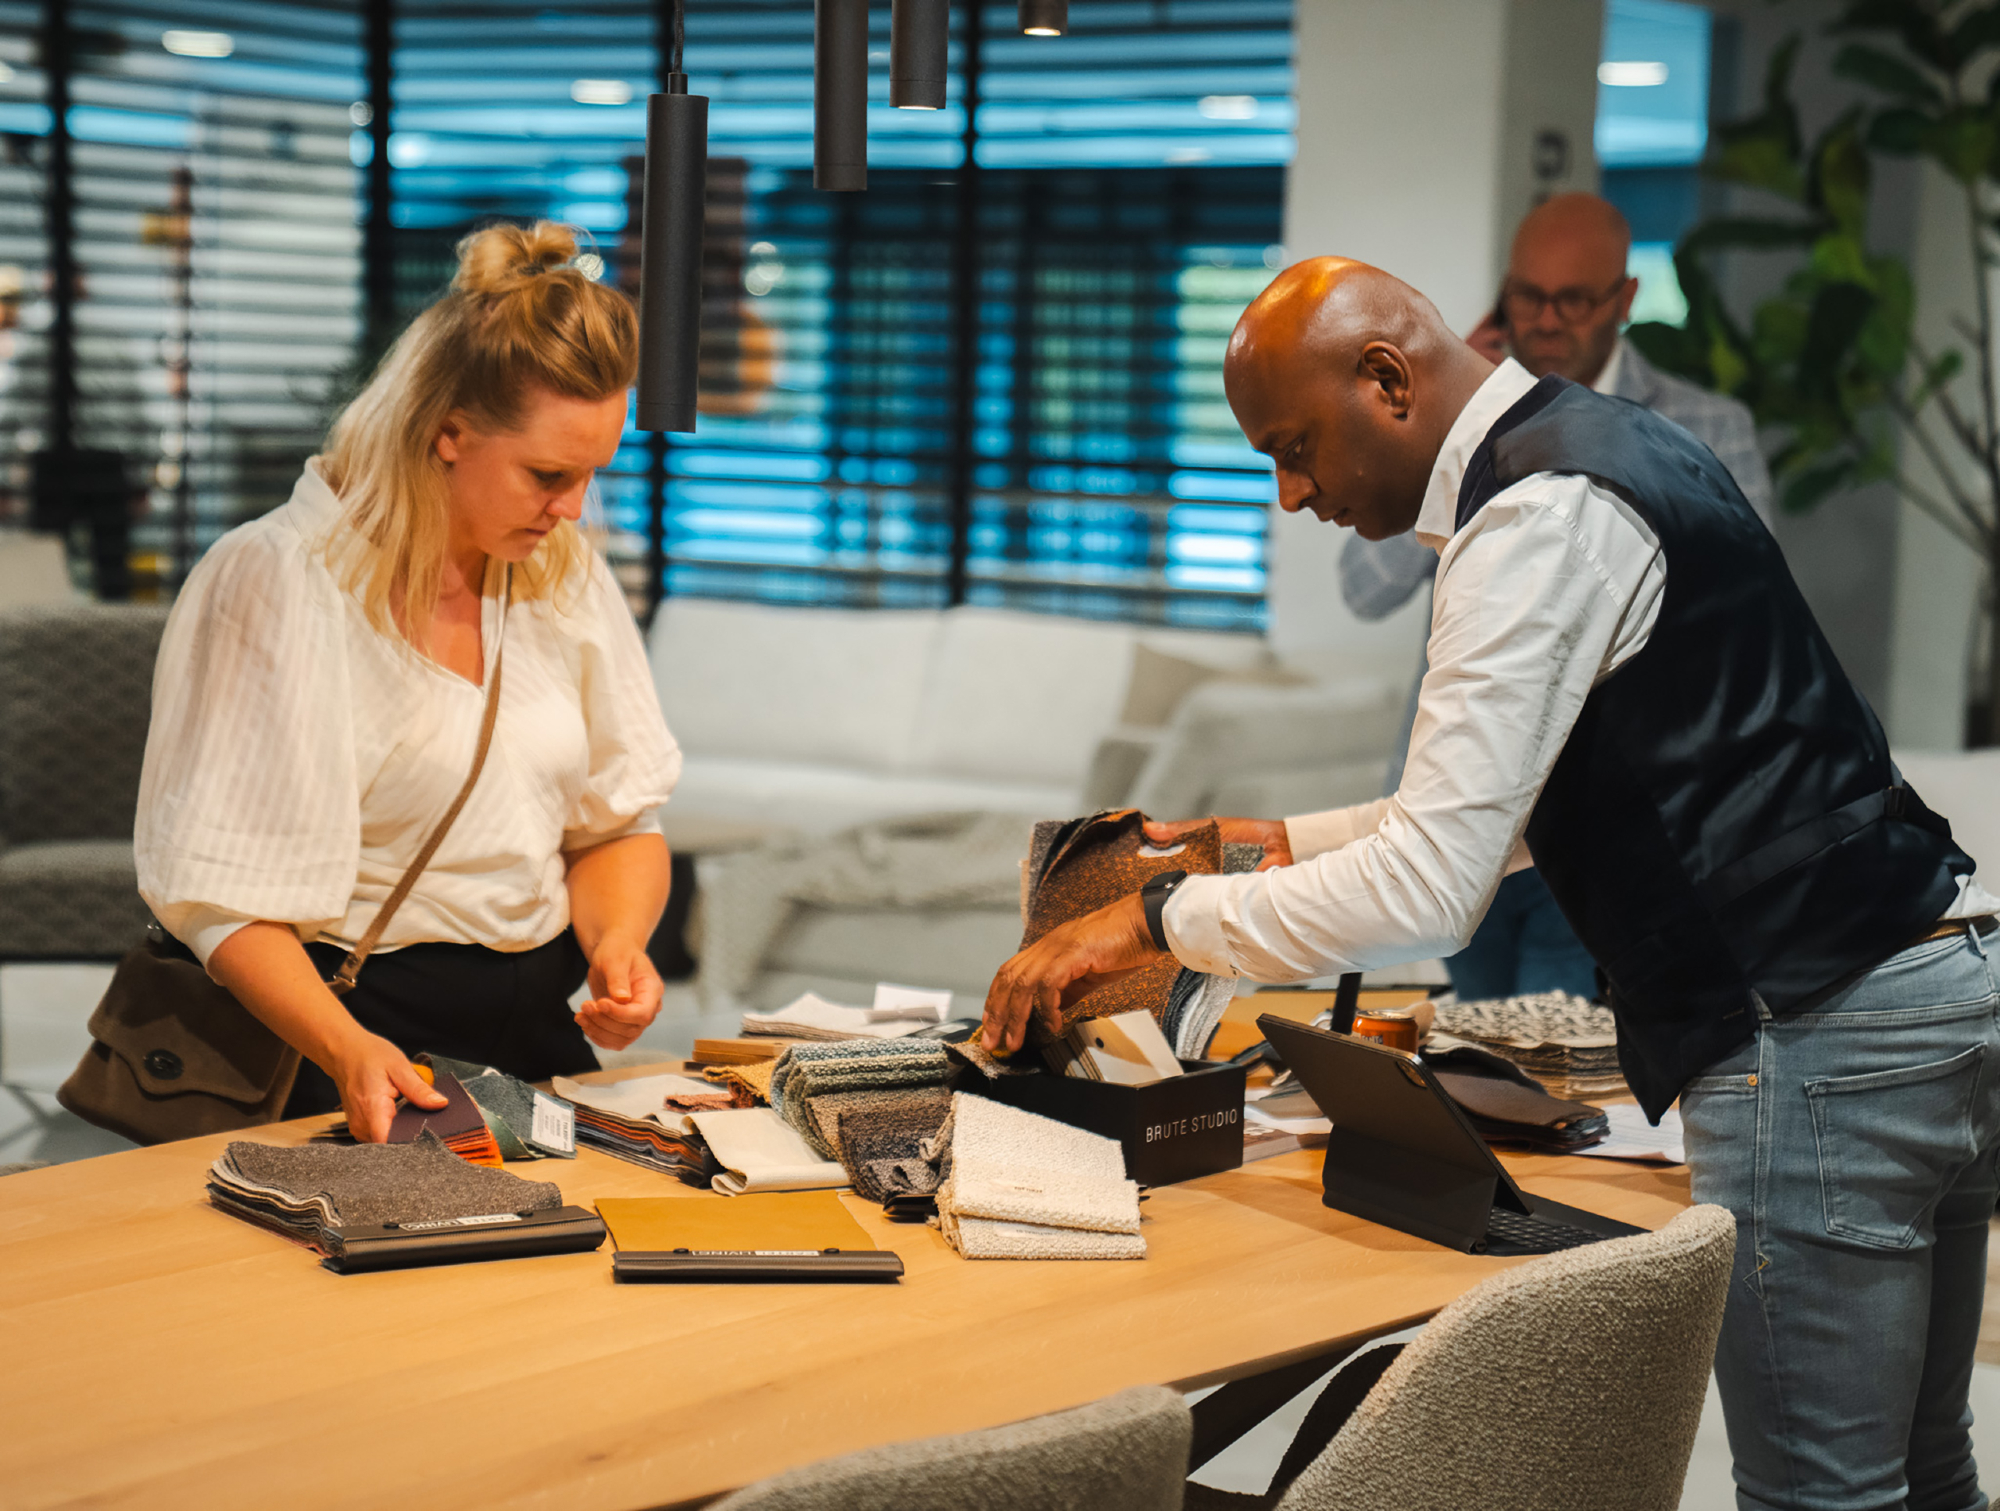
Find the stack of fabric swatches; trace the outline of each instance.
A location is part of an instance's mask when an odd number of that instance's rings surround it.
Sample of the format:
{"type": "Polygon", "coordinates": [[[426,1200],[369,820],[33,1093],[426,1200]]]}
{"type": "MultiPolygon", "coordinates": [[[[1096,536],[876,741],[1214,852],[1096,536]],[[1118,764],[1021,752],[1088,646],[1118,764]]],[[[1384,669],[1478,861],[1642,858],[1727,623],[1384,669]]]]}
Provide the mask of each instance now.
{"type": "Polygon", "coordinates": [[[604,1085],[586,1085],[566,1077],[553,1078],[553,1090],[575,1109],[577,1141],[624,1160],[676,1177],[688,1185],[707,1187],[720,1169],[691,1119],[699,1111],[728,1108],[736,1104],[732,1093],[709,1082],[667,1073],[604,1085]]]}
{"type": "Polygon", "coordinates": [[[856,1129],[875,1119],[904,1128],[929,1120],[928,1132],[943,1122],[947,1100],[942,1088],[953,1066],[942,1045],[934,1041],[851,1041],[795,1045],[779,1058],[771,1079],[771,1106],[821,1158],[845,1160],[839,1142],[843,1117],[856,1129]]]}
{"type": "Polygon", "coordinates": [[[390,1144],[407,1144],[426,1132],[436,1137],[453,1153],[470,1163],[498,1167],[504,1162],[501,1147],[479,1106],[456,1076],[444,1071],[430,1070],[433,1088],[446,1098],[446,1106],[433,1112],[405,1102],[395,1113],[384,1141],[390,1144]]]}
{"type": "MultiPolygon", "coordinates": [[[[468,1163],[426,1129],[408,1143],[344,1145],[316,1142],[290,1148],[247,1141],[231,1142],[209,1170],[207,1191],[214,1206],[313,1249],[339,1269],[351,1234],[392,1225],[409,1231],[411,1247],[420,1247],[432,1233],[450,1243],[478,1228],[523,1230],[519,1219],[563,1209],[562,1195],[556,1184],[524,1180],[510,1173],[468,1163]]],[[[476,1258],[484,1255],[453,1243],[453,1258],[476,1258]]],[[[551,1237],[549,1252],[561,1252],[565,1238],[551,1237]]]]}
{"type": "Polygon", "coordinates": [[[573,1112],[568,1105],[493,1067],[426,1054],[418,1056],[417,1064],[457,1078],[482,1115],[503,1159],[516,1161],[544,1158],[575,1159],[576,1142],[573,1112]]]}
{"type": "Polygon", "coordinates": [[[1549,993],[1439,1005],[1428,1048],[1443,1050],[1464,1043],[1502,1057],[1536,1079],[1552,1095],[1563,1098],[1603,1096],[1626,1090],[1617,1058],[1615,1025],[1610,1009],[1565,992],[1549,993]]]}
{"type": "Polygon", "coordinates": [[[936,1193],[938,1226],[955,1251],[972,1259],[1144,1259],[1147,1245],[1140,1228],[1139,1188],[1126,1177],[1122,1148],[1117,1141],[1005,1105],[984,1096],[955,1093],[946,1127],[926,1145],[925,1154],[942,1162],[945,1175],[936,1193]]]}

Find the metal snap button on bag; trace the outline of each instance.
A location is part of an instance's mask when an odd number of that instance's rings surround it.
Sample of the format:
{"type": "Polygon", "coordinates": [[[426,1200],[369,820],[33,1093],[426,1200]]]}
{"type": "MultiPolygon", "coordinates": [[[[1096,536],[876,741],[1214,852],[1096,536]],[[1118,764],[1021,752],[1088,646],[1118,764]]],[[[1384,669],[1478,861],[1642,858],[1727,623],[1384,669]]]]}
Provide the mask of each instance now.
{"type": "Polygon", "coordinates": [[[159,1080],[172,1080],[180,1077],[184,1069],[183,1062],[179,1056],[168,1050],[157,1049],[145,1054],[143,1065],[148,1074],[159,1080]]]}

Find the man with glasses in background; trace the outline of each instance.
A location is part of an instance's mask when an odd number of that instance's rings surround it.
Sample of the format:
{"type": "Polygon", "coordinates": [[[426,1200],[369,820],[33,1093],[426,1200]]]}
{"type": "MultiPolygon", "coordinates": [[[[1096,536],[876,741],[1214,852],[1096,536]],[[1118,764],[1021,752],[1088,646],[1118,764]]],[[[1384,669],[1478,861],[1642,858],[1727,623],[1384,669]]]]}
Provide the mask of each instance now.
{"type": "MultiPolygon", "coordinates": [[[[1627,273],[1632,233],[1621,211],[1598,196],[1576,192],[1551,198],[1532,210],[1517,228],[1497,305],[1466,340],[1496,365],[1510,355],[1538,379],[1551,373],[1648,408],[1693,434],[1722,462],[1759,516],[1769,523],[1773,489],[1748,407],[1655,368],[1621,334],[1638,291],[1638,280],[1627,273]]],[[[1596,968],[1533,869],[1508,875],[1472,942],[1447,962],[1458,998],[1469,1001],[1556,990],[1594,997],[1596,968]]],[[[1364,621],[1379,620],[1400,607],[1433,577],[1440,558],[1408,533],[1375,543],[1354,534],[1347,543],[1340,564],[1341,590],[1347,607],[1364,621]]],[[[1394,793],[1400,782],[1417,701],[1413,690],[1384,790],[1394,793]]],[[[1419,661],[1419,684],[1428,665],[1419,661]]]]}

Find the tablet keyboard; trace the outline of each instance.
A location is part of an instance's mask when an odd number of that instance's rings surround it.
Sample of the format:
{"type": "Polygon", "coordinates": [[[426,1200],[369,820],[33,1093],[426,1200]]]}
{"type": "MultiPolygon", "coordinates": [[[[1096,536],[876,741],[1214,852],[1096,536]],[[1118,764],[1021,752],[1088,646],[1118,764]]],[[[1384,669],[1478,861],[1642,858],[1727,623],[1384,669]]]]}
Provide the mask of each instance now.
{"type": "Polygon", "coordinates": [[[1519,1214],[1497,1208],[1490,1212],[1487,1233],[1489,1242],[1498,1240],[1532,1253],[1550,1253],[1602,1241],[1605,1236],[1567,1224],[1538,1217],[1519,1214]]]}

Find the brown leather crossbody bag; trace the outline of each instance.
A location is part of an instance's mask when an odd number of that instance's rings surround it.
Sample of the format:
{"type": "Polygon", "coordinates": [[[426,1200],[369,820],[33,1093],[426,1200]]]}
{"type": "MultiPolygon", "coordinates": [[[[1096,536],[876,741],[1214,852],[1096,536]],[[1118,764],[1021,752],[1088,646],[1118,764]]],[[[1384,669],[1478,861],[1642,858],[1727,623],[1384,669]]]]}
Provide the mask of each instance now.
{"type": "MultiPolygon", "coordinates": [[[[154,922],[145,939],[122,959],[88,1026],[94,1042],[56,1095],[61,1106],[87,1121],[145,1145],[256,1126],[280,1119],[300,1067],[301,1055],[251,1013],[154,922]]],[[[339,997],[352,990],[360,970],[467,802],[485,763],[497,719],[504,652],[504,613],[501,639],[487,687],[476,750],[466,781],[363,935],[326,985],[339,997]]]]}

